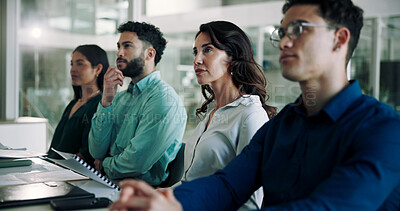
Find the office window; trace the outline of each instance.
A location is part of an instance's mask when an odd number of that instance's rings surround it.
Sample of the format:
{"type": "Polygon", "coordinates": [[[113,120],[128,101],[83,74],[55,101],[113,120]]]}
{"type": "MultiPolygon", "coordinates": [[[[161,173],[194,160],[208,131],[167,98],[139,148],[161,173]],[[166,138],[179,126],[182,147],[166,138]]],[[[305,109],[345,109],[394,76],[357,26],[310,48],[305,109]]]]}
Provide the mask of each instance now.
{"type": "Polygon", "coordinates": [[[400,17],[392,17],[388,18],[382,18],[382,32],[381,41],[382,47],[381,51],[380,72],[380,91],[379,100],[380,100],[394,107],[394,108],[400,115],[400,43],[397,41],[400,40],[400,17]]]}
{"type": "Polygon", "coordinates": [[[118,39],[116,29],[119,24],[127,20],[127,2],[119,0],[71,0],[67,1],[53,0],[21,0],[20,27],[18,32],[19,36],[20,68],[20,103],[19,110],[20,116],[43,117],[49,119],[49,137],[50,139],[66,106],[73,97],[70,74],[70,62],[73,49],[82,44],[96,44],[106,50],[110,64],[115,65],[116,53],[116,43],[118,39]]]}
{"type": "Polygon", "coordinates": [[[361,32],[359,43],[355,51],[351,61],[351,79],[357,79],[364,93],[371,96],[378,97],[379,100],[391,106],[400,114],[400,55],[400,44],[396,40],[400,39],[400,17],[387,17],[385,18],[366,19],[364,22],[364,26],[361,32]],[[378,54],[380,59],[378,63],[380,73],[377,79],[379,83],[379,96],[374,96],[373,89],[373,79],[371,78],[371,74],[375,69],[372,62],[378,54]],[[375,39],[378,39],[380,48],[375,51],[374,46],[375,39]],[[376,38],[374,34],[379,34],[380,36],[376,38]]]}
{"type": "Polygon", "coordinates": [[[364,25],[362,30],[360,36],[359,42],[357,47],[354,51],[352,59],[351,58],[350,78],[358,80],[363,92],[368,95],[373,95],[372,91],[372,87],[370,83],[370,73],[372,70],[372,66],[371,62],[373,57],[372,53],[373,27],[374,29],[373,21],[369,19],[364,21],[364,25]]]}

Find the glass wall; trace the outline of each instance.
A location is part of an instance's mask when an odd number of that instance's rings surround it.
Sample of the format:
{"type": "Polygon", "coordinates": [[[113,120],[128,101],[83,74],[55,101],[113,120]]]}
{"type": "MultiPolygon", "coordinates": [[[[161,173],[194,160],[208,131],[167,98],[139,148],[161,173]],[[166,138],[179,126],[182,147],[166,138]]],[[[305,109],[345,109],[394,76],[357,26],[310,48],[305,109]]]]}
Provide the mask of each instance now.
{"type": "Polygon", "coordinates": [[[20,116],[24,116],[43,117],[49,120],[50,139],[65,107],[73,97],[73,93],[70,76],[70,62],[73,49],[79,45],[84,44],[97,44],[107,51],[109,60],[111,64],[115,64],[116,55],[116,29],[119,24],[127,20],[127,2],[118,0],[70,0],[66,1],[52,0],[21,0],[21,5],[19,37],[20,67],[21,71],[20,78],[20,116]],[[102,39],[102,37],[112,43],[113,49],[96,41],[102,39]]]}
{"type": "Polygon", "coordinates": [[[354,52],[353,56],[351,60],[350,73],[352,79],[357,79],[364,93],[368,95],[373,95],[372,89],[373,89],[370,83],[370,73],[372,69],[372,63],[371,63],[373,56],[372,52],[373,44],[373,35],[374,25],[372,20],[368,19],[364,21],[364,25],[360,35],[360,37],[358,45],[354,52]]]}
{"type": "Polygon", "coordinates": [[[382,47],[381,51],[380,72],[380,94],[379,99],[384,102],[394,107],[397,112],[400,113],[400,43],[398,42],[400,39],[400,17],[391,17],[387,18],[382,18],[382,34],[381,39],[382,47]]]}
{"type": "Polygon", "coordinates": [[[374,79],[372,78],[375,70],[380,72],[376,80],[379,85],[378,96],[379,100],[391,106],[400,114],[400,44],[395,41],[400,39],[400,17],[387,17],[385,18],[377,18],[365,20],[359,43],[355,51],[351,61],[351,78],[359,81],[363,91],[365,94],[373,96],[374,95],[373,88],[374,79]],[[379,59],[378,64],[378,70],[374,68],[374,59],[379,59]],[[378,36],[377,40],[374,36],[378,36]],[[375,53],[376,46],[378,48],[375,53]]]}

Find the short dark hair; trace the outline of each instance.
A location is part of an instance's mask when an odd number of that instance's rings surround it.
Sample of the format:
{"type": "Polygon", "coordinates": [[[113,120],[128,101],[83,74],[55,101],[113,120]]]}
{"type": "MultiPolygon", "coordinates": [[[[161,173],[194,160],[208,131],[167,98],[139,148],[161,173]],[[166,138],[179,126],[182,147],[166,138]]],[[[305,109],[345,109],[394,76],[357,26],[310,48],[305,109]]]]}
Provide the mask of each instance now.
{"type": "MultiPolygon", "coordinates": [[[[85,56],[87,60],[91,63],[92,67],[97,65],[101,63],[103,67],[102,70],[98,76],[96,81],[99,88],[101,92],[103,91],[104,75],[108,69],[109,65],[107,54],[102,48],[97,45],[91,44],[87,45],[81,45],[75,48],[74,52],[72,53],[79,52],[85,56]]],[[[77,99],[81,98],[82,92],[82,87],[80,86],[73,86],[75,99],[77,99]]]]}
{"type": "Polygon", "coordinates": [[[140,40],[146,42],[148,42],[144,44],[149,44],[156,50],[155,61],[155,65],[160,61],[166,46],[167,42],[163,36],[163,34],[159,29],[159,28],[154,26],[154,25],[143,22],[137,22],[129,21],[120,25],[118,28],[118,32],[121,33],[128,31],[129,32],[135,32],[140,40]]]}
{"type": "MultiPolygon", "coordinates": [[[[270,118],[276,115],[276,108],[266,104],[266,102],[269,97],[266,91],[267,81],[262,68],[254,59],[253,49],[249,39],[245,32],[236,25],[230,22],[224,21],[213,21],[201,25],[197,34],[196,37],[201,33],[207,33],[210,37],[212,44],[217,48],[226,52],[227,55],[231,58],[231,62],[229,64],[228,70],[232,75],[233,84],[238,88],[241,95],[246,94],[253,94],[259,96],[262,105],[270,118]]],[[[202,85],[202,93],[205,98],[205,101],[201,107],[196,110],[197,116],[207,111],[207,107],[215,98],[213,91],[209,85],[202,85]],[[207,95],[206,91],[210,93],[210,96],[207,95]]]]}
{"type": "Polygon", "coordinates": [[[350,38],[348,46],[348,50],[346,58],[346,64],[352,56],[353,52],[357,45],[360,36],[360,32],[363,26],[363,10],[357,6],[353,4],[352,0],[287,0],[282,9],[284,15],[292,6],[302,4],[310,4],[318,6],[318,11],[328,24],[338,27],[346,27],[350,32],[350,38]]]}

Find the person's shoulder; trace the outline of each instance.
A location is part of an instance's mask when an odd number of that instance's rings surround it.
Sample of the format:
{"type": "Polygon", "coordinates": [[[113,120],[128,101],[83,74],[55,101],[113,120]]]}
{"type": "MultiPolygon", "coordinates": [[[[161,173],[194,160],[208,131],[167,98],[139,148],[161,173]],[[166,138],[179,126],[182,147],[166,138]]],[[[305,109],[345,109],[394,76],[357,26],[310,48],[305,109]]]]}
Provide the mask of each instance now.
{"type": "Polygon", "coordinates": [[[267,115],[266,111],[265,110],[262,106],[260,102],[254,101],[256,102],[252,102],[240,103],[237,108],[239,108],[234,112],[238,112],[243,113],[241,114],[245,116],[256,115],[267,115]]]}
{"type": "Polygon", "coordinates": [[[364,131],[365,133],[369,133],[366,131],[378,131],[381,133],[392,133],[398,131],[398,128],[400,128],[400,115],[390,106],[369,96],[363,95],[358,104],[350,108],[355,110],[354,114],[349,116],[347,119],[351,118],[353,120],[358,124],[356,128],[360,129],[360,131],[364,131]]]}
{"type": "Polygon", "coordinates": [[[160,80],[153,84],[153,86],[147,91],[149,91],[149,95],[152,97],[167,98],[171,99],[180,100],[179,96],[176,92],[174,88],[166,82],[162,80],[160,80]]]}
{"type": "Polygon", "coordinates": [[[343,120],[343,125],[345,129],[352,135],[349,137],[353,137],[355,144],[362,144],[368,142],[374,147],[385,146],[385,143],[393,146],[393,143],[400,143],[400,117],[394,109],[390,106],[375,99],[368,97],[364,97],[363,102],[364,106],[359,106],[364,108],[355,115],[351,115],[343,120]]]}
{"type": "Polygon", "coordinates": [[[155,88],[163,90],[173,91],[175,94],[175,91],[171,85],[164,81],[165,80],[160,79],[161,80],[158,80],[154,83],[153,88],[153,89],[155,88]]]}
{"type": "Polygon", "coordinates": [[[241,102],[236,106],[231,106],[225,111],[230,113],[230,115],[236,116],[240,116],[241,120],[242,118],[242,123],[250,122],[255,121],[268,121],[269,119],[266,111],[262,106],[260,101],[259,100],[258,95],[256,100],[252,99],[247,99],[241,102]]]}
{"type": "Polygon", "coordinates": [[[363,116],[366,118],[392,118],[400,120],[400,118],[399,114],[395,111],[393,107],[378,100],[372,97],[365,95],[364,95],[358,100],[360,101],[351,108],[352,109],[358,110],[354,107],[358,108],[359,115],[363,116]]]}

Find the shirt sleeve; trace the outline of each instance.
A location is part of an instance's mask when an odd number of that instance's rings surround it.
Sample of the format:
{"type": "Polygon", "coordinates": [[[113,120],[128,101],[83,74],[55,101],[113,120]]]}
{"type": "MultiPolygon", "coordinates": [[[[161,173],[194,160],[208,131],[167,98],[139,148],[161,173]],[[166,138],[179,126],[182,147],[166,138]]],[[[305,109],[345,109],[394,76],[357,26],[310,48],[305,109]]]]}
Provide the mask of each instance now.
{"type": "Polygon", "coordinates": [[[390,194],[397,191],[397,198],[400,190],[393,191],[396,187],[399,188],[400,178],[400,120],[390,120],[386,119],[379,121],[375,121],[375,124],[365,123],[365,127],[361,127],[358,137],[354,137],[354,143],[350,152],[350,158],[332,172],[331,176],[321,183],[310,196],[306,196],[305,198],[271,207],[265,207],[264,210],[366,210],[377,210],[388,198],[390,194]]]}
{"type": "Polygon", "coordinates": [[[249,144],[250,141],[259,128],[263,125],[268,121],[268,117],[266,112],[265,111],[262,107],[260,109],[258,106],[259,110],[255,111],[248,110],[248,114],[244,119],[242,122],[240,130],[239,140],[236,151],[237,155],[242,151],[245,146],[249,144]]]}
{"type": "Polygon", "coordinates": [[[174,193],[179,202],[182,204],[184,210],[189,210],[193,211],[200,210],[236,210],[249,199],[253,192],[261,186],[261,166],[262,154],[265,132],[265,127],[269,127],[267,122],[255,135],[248,146],[246,146],[240,154],[236,157],[223,169],[210,176],[191,181],[183,184],[174,189],[174,193]]]}
{"type": "Polygon", "coordinates": [[[96,113],[93,116],[91,129],[89,133],[89,141],[88,139],[89,146],[89,151],[93,158],[98,159],[103,159],[108,152],[111,143],[112,137],[113,122],[112,115],[113,106],[112,105],[108,107],[104,108],[101,104],[101,102],[99,102],[96,113]]]}
{"type": "MultiPolygon", "coordinates": [[[[239,140],[236,151],[236,156],[242,151],[245,146],[247,146],[254,135],[260,127],[266,123],[269,119],[265,110],[261,107],[254,107],[258,110],[246,109],[248,115],[243,119],[240,131],[239,140]]],[[[260,188],[253,193],[251,197],[239,210],[245,210],[256,209],[254,208],[260,209],[262,204],[263,196],[264,196],[262,188],[260,188]]]]}
{"type": "Polygon", "coordinates": [[[144,174],[151,169],[154,164],[161,158],[164,153],[172,154],[175,152],[168,152],[167,149],[175,142],[181,142],[185,128],[186,120],[186,113],[183,104],[179,103],[180,101],[166,92],[159,92],[159,94],[151,96],[145,107],[135,133],[135,136],[131,139],[129,144],[118,154],[104,159],[102,164],[106,173],[110,178],[114,179],[126,177],[135,177],[144,174]]]}

